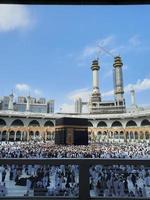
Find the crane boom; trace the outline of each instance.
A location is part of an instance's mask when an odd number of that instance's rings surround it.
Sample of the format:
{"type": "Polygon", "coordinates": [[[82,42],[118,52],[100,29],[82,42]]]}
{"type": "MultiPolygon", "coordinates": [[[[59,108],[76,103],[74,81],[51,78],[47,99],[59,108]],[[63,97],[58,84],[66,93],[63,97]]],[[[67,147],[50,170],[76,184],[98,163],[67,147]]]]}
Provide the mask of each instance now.
{"type": "Polygon", "coordinates": [[[97,46],[107,54],[114,58],[115,56],[103,47],[99,45],[97,46]]]}

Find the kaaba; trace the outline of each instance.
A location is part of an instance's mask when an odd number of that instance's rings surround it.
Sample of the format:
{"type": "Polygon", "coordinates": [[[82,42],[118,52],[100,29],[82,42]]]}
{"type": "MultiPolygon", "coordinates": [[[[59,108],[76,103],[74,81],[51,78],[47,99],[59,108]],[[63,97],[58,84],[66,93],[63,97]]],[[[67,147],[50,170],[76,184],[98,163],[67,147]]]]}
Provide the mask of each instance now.
{"type": "Polygon", "coordinates": [[[66,117],[62,118],[56,119],[55,138],[55,144],[60,145],[88,145],[88,119],[80,118],[73,118],[66,117]]]}

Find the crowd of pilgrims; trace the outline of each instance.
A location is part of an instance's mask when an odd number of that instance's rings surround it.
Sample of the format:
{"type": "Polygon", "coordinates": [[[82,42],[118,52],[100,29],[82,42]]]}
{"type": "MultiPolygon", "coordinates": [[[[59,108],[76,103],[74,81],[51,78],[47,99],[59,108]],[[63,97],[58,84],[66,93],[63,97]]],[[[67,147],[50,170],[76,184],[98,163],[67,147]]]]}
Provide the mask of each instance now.
{"type": "Polygon", "coordinates": [[[121,143],[123,144],[113,143],[103,143],[87,145],[87,146],[82,145],[78,146],[70,145],[66,146],[62,145],[56,145],[51,142],[16,142],[12,143],[8,142],[2,142],[0,146],[0,158],[139,158],[137,159],[144,158],[150,158],[150,145],[145,143],[129,144],[121,143]]]}
{"type": "MultiPolygon", "coordinates": [[[[16,185],[25,187],[27,189],[23,196],[79,196],[79,165],[62,165],[58,166],[42,165],[23,165],[0,165],[0,196],[7,196],[8,192],[7,186],[8,180],[16,185]]],[[[55,145],[50,142],[30,142],[26,143],[22,142],[18,143],[14,143],[2,142],[0,146],[0,158],[75,158],[146,158],[150,158],[150,146],[147,144],[109,144],[107,143],[84,146],[60,146],[55,145]]],[[[150,197],[150,168],[142,166],[124,165],[115,165],[107,166],[98,165],[90,167],[90,194],[92,197],[99,196],[107,196],[138,197],[150,197]]]]}

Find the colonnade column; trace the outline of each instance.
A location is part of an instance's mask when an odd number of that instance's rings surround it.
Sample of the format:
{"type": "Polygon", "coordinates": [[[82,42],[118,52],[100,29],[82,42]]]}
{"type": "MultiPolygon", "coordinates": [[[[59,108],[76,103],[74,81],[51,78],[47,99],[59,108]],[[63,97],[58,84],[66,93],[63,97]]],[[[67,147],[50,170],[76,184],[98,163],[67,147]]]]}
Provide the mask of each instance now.
{"type": "Polygon", "coordinates": [[[6,131],[6,135],[7,139],[5,140],[9,141],[9,137],[10,133],[9,131],[6,131]]]}
{"type": "Polygon", "coordinates": [[[120,131],[118,131],[118,139],[120,143],[120,138],[121,140],[120,136],[120,134],[121,136],[120,131]]]}
{"type": "Polygon", "coordinates": [[[115,135],[114,130],[113,132],[113,141],[114,143],[115,135]]]}
{"type": "Polygon", "coordinates": [[[29,131],[26,132],[27,136],[27,141],[29,141],[29,131]]]}
{"type": "Polygon", "coordinates": [[[138,142],[140,142],[140,133],[138,131],[138,142]]]}
{"type": "Polygon", "coordinates": [[[21,130],[21,136],[20,140],[22,141],[23,136],[23,132],[21,130]]]}
{"type": "Polygon", "coordinates": [[[143,140],[146,141],[146,133],[144,131],[144,136],[143,140]]]}
{"type": "Polygon", "coordinates": [[[14,141],[16,141],[16,130],[14,136],[14,141]]]}
{"type": "Polygon", "coordinates": [[[35,130],[33,133],[33,137],[35,140],[35,130]]]}
{"type": "Polygon", "coordinates": [[[44,139],[46,142],[47,138],[47,131],[45,131],[44,134],[44,139]]]}

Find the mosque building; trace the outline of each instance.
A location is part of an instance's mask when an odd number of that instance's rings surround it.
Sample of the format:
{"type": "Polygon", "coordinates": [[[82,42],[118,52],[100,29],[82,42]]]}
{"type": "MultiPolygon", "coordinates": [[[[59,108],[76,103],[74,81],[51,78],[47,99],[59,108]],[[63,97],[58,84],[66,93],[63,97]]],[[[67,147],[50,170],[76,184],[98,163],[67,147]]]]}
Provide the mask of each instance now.
{"type": "Polygon", "coordinates": [[[13,102],[13,93],[9,96],[2,99],[0,103],[0,141],[18,141],[41,140],[54,140],[55,136],[55,125],[56,119],[64,117],[77,118],[81,118],[88,119],[88,134],[89,142],[93,143],[98,142],[116,142],[120,143],[124,142],[126,143],[143,142],[150,143],[150,109],[141,108],[136,105],[135,96],[135,92],[134,88],[131,88],[131,109],[126,108],[126,104],[124,96],[123,75],[122,66],[123,68],[123,63],[120,56],[116,56],[114,59],[113,69],[114,83],[114,99],[111,101],[105,101],[102,99],[99,84],[99,72],[100,68],[98,60],[93,60],[91,67],[93,80],[92,90],[91,95],[88,102],[82,102],[81,98],[76,99],[75,104],[75,113],[54,113],[54,100],[47,101],[43,98],[37,100],[29,96],[27,98],[23,97],[18,97],[18,102],[13,102]],[[86,105],[88,108],[88,113],[83,113],[82,110],[83,105],[86,105]]]}

